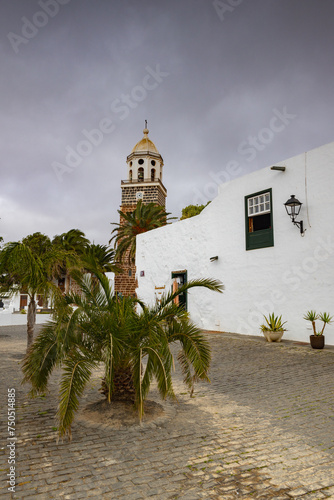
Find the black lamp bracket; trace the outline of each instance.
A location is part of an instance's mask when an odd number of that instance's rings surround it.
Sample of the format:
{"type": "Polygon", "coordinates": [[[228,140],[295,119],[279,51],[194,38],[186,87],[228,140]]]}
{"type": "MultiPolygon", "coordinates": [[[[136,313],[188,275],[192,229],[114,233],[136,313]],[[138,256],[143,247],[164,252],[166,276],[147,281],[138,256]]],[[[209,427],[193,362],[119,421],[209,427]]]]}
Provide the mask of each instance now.
{"type": "Polygon", "coordinates": [[[304,230],[303,226],[303,222],[302,220],[300,221],[296,221],[296,220],[292,218],[292,220],[293,224],[300,228],[300,233],[303,237],[304,236],[306,229],[304,230]]]}

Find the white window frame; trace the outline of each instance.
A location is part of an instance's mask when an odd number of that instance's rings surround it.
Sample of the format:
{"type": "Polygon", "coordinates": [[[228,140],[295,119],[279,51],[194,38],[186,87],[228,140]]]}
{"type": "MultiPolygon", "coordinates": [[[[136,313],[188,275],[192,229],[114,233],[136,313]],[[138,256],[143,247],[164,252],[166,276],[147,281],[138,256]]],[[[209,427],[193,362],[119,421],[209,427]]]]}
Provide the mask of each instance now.
{"type": "Polygon", "coordinates": [[[248,217],[252,217],[268,213],[272,212],[271,211],[270,196],[270,192],[265,192],[265,193],[248,198],[247,203],[248,201],[248,217]]]}

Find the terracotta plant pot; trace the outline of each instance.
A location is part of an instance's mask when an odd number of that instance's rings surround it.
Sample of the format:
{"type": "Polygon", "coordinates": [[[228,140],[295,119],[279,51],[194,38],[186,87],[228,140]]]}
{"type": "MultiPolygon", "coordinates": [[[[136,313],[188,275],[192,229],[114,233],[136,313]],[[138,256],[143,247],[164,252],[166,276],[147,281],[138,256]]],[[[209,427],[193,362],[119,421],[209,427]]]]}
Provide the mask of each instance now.
{"type": "Polygon", "coordinates": [[[310,343],[312,348],[315,349],[323,349],[325,344],[325,340],[324,335],[310,335],[310,343]]]}
{"type": "Polygon", "coordinates": [[[275,331],[277,332],[269,331],[264,331],[263,333],[265,337],[268,342],[280,342],[283,335],[284,331],[275,331]]]}

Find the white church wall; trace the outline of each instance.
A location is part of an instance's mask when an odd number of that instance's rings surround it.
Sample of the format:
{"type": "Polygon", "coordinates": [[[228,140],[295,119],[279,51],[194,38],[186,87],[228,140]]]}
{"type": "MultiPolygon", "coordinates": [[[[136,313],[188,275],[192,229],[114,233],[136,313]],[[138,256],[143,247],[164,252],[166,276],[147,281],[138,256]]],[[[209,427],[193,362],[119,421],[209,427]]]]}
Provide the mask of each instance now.
{"type": "MultiPolygon", "coordinates": [[[[302,318],[306,311],[312,309],[334,313],[334,231],[332,221],[334,213],[334,142],[277,164],[286,167],[286,172],[272,170],[268,167],[220,186],[218,197],[198,216],[137,236],[138,296],[145,301],[154,301],[158,291],[171,290],[171,271],[187,270],[188,279],[210,277],[221,280],[225,286],[224,294],[220,294],[201,289],[190,290],[188,294],[188,309],[193,320],[204,329],[258,335],[262,335],[258,326],[263,322],[263,314],[282,314],[287,323],[284,338],[303,341],[308,341],[311,326],[302,318]],[[244,196],[272,188],[274,246],[245,251],[245,219],[244,196]],[[293,225],[283,206],[292,193],[303,203],[298,220],[304,220],[305,236],[301,236],[298,227],[293,225]],[[218,261],[210,262],[212,256],[218,256],[218,261]]],[[[327,344],[334,345],[334,325],[328,325],[325,331],[327,344]]]]}

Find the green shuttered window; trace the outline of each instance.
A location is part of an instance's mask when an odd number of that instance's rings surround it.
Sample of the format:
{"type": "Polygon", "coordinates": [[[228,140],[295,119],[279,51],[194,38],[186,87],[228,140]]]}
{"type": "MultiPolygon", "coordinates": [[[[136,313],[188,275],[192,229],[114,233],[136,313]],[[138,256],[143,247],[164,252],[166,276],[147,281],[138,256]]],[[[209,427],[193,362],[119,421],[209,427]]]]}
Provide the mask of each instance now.
{"type": "Polygon", "coordinates": [[[273,225],[272,198],[272,188],[264,191],[258,192],[245,197],[245,214],[246,246],[246,250],[250,250],[274,246],[273,225]]]}

